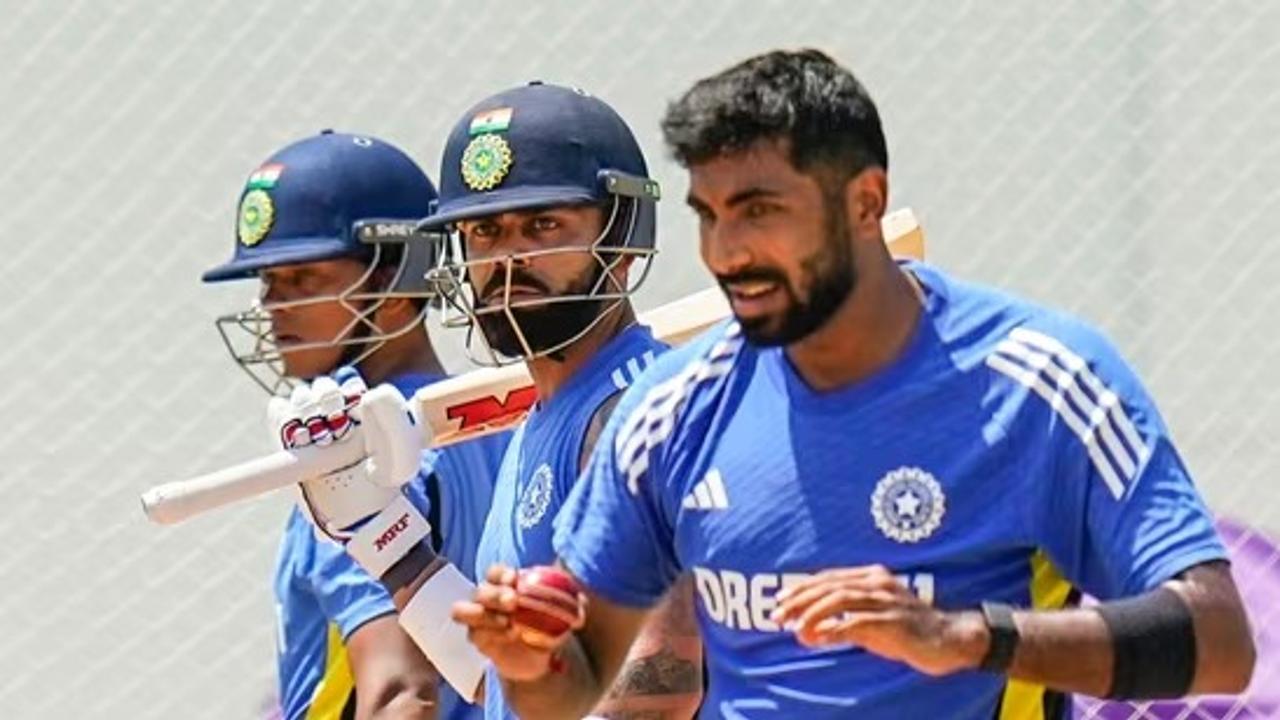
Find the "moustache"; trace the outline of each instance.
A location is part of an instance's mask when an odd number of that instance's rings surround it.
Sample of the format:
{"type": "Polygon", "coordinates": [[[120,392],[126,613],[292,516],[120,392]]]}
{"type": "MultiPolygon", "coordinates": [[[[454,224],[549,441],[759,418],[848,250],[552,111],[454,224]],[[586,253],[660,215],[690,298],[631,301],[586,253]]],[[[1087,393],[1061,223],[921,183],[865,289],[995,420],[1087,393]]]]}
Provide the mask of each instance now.
{"type": "Polygon", "coordinates": [[[778,270],[771,268],[750,268],[733,274],[715,276],[716,281],[725,289],[729,284],[751,282],[773,282],[786,287],[787,280],[784,274],[778,270]]]}
{"type": "MultiPolygon", "coordinates": [[[[511,286],[525,286],[546,294],[550,295],[551,291],[547,284],[527,273],[513,270],[509,281],[511,286]]],[[[487,299],[504,290],[508,283],[508,279],[505,273],[493,277],[485,286],[478,300],[478,304],[483,305],[487,299]]]]}

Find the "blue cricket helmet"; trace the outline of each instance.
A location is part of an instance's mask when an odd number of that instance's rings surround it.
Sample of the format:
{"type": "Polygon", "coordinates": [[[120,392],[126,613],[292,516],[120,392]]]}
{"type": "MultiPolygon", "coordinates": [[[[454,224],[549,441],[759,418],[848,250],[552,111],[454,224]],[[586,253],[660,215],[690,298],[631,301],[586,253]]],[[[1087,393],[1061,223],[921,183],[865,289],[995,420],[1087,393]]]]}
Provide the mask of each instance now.
{"type": "MultiPolygon", "coordinates": [[[[283,265],[349,257],[370,257],[373,244],[381,242],[405,243],[407,254],[432,254],[432,242],[410,242],[418,220],[428,213],[438,193],[422,169],[400,149],[373,137],[325,131],[289,145],[270,157],[250,176],[240,197],[235,245],[232,259],[202,274],[204,282],[214,282],[252,278],[262,269],[283,265]]],[[[423,256],[405,264],[425,269],[430,259],[423,256]]]]}
{"type": "Polygon", "coordinates": [[[436,189],[421,168],[401,150],[373,137],[325,131],[289,145],[270,157],[250,175],[240,196],[233,258],[203,274],[205,283],[254,278],[264,269],[347,257],[367,264],[365,275],[339,291],[283,301],[255,301],[248,309],[218,316],[214,323],[234,361],[271,394],[287,391],[294,378],[287,374],[286,351],[274,336],[274,310],[338,301],[350,312],[350,321],[338,335],[289,346],[289,353],[322,347],[343,347],[343,363],[356,365],[392,338],[421,327],[436,291],[425,277],[436,257],[437,239],[417,229],[421,218],[436,200],[436,189]],[[421,300],[417,318],[401,327],[387,328],[370,321],[379,306],[395,296],[421,300]],[[385,282],[367,283],[377,270],[394,271],[385,282]]]}
{"type": "Polygon", "coordinates": [[[639,145],[627,124],[608,104],[580,90],[536,82],[495,94],[472,107],[454,127],[447,140],[441,167],[441,192],[437,210],[423,221],[423,228],[442,228],[462,220],[539,207],[604,202],[616,198],[635,200],[631,235],[622,241],[628,247],[650,249],[654,247],[656,203],[660,196],[659,184],[648,176],[647,165],[639,145]]]}

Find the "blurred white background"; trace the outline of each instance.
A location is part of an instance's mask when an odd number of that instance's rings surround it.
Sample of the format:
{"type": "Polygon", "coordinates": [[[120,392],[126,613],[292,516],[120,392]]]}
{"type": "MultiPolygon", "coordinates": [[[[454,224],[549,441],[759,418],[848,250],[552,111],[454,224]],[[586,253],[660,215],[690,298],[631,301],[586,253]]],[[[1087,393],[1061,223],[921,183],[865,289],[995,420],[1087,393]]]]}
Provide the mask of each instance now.
{"type": "MultiPolygon", "coordinates": [[[[1279,532],[1280,394],[1275,387],[1280,268],[1280,4],[1235,2],[793,2],[677,0],[662,3],[429,1],[305,2],[0,0],[0,240],[4,246],[0,362],[10,383],[8,429],[0,435],[0,525],[10,542],[0,561],[6,629],[0,644],[0,714],[7,718],[245,718],[258,716],[273,687],[273,618],[268,580],[288,496],[232,509],[171,529],[146,524],[136,498],[143,488],[266,451],[259,419],[265,396],[226,357],[211,319],[249,302],[254,285],[201,286],[198,274],[231,253],[236,202],[246,175],[279,146],[325,127],[377,135],[407,149],[436,178],[445,131],[475,100],[532,78],[581,86],[613,104],[635,129],[664,188],[659,259],[640,303],[644,308],[704,286],[682,172],[664,156],[657,126],[666,103],[698,78],[771,47],[816,46],[856,69],[880,105],[889,138],[894,205],[914,207],[926,228],[936,263],[1073,311],[1106,328],[1147,380],[1214,509],[1279,532]]],[[[443,353],[459,368],[456,338],[442,337],[443,353]]]]}

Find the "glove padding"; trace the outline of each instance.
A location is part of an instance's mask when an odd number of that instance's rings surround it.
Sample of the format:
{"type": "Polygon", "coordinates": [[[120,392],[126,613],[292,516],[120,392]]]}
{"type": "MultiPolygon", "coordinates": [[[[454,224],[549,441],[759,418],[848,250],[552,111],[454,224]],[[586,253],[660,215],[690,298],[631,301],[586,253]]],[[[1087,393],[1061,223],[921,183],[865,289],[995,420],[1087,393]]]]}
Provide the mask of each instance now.
{"type": "Polygon", "coordinates": [[[296,386],[289,399],[273,398],[268,405],[268,423],[281,446],[287,449],[355,442],[364,445],[364,458],[351,465],[300,483],[303,508],[313,524],[335,540],[347,541],[361,524],[387,507],[401,494],[400,488],[419,473],[422,451],[418,428],[403,396],[394,386],[383,384],[368,391],[362,378],[351,368],[341,368],[333,378],[324,377],[296,386]]]}

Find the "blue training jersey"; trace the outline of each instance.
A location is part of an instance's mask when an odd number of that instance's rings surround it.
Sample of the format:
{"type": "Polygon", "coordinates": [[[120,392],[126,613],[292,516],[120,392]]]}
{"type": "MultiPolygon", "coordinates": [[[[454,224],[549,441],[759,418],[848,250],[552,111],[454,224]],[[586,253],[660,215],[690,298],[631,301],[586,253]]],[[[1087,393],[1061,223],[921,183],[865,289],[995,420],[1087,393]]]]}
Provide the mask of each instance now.
{"type": "MultiPolygon", "coordinates": [[[[274,587],[278,619],[277,664],[281,707],[285,720],[335,720],[354,710],[354,682],[344,643],[366,622],[396,612],[390,596],[379,582],[368,575],[342,548],[315,529],[296,506],[289,516],[276,563],[274,587]]],[[[492,494],[493,480],[510,435],[506,433],[424,453],[419,477],[404,488],[409,499],[438,529],[444,553],[469,574],[492,494]]],[[[480,708],[466,703],[442,680],[439,687],[439,718],[458,720],[480,717],[480,708]]],[[[407,397],[421,387],[442,378],[408,374],[389,381],[407,397]]]]}
{"type": "Polygon", "coordinates": [[[828,392],[814,392],[798,374],[781,348],[756,348],[744,342],[733,322],[660,359],[625,395],[557,522],[556,549],[568,568],[593,591],[624,606],[651,606],[684,571],[694,575],[700,626],[707,651],[709,683],[703,715],[730,718],[1065,718],[1069,699],[1041,688],[979,671],[932,678],[853,646],[808,650],[770,620],[777,591],[811,572],[882,563],[925,600],[945,609],[975,608],[985,599],[1041,609],[1073,603],[1079,588],[1103,599],[1143,593],[1192,565],[1225,557],[1224,548],[1155,407],[1133,372],[1100,334],[1078,321],[983,287],[962,283],[923,263],[906,263],[925,289],[925,308],[907,346],[896,361],[862,381],[828,392]]]}
{"type": "MultiPolygon", "coordinates": [[[[554,563],[555,557],[552,542],[553,520],[578,479],[587,431],[604,402],[621,391],[666,347],[654,339],[646,326],[632,326],[608,342],[569,379],[547,403],[539,402],[515,432],[502,462],[486,528],[481,539],[475,571],[481,577],[492,563],[500,563],[517,568],[554,563]]],[[[486,675],[485,718],[515,718],[505,704],[499,680],[490,668],[486,675]]]]}

